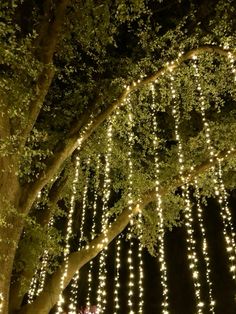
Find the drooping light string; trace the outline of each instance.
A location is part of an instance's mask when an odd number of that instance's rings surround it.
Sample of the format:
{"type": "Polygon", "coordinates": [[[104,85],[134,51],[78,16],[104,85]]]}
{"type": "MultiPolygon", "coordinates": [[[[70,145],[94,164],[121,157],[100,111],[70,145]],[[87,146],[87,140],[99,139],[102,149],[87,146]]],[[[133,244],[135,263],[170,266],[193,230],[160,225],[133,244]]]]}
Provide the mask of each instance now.
{"type": "Polygon", "coordinates": [[[68,256],[70,252],[70,243],[69,241],[71,237],[72,233],[73,216],[75,205],[75,199],[79,174],[80,159],[78,155],[77,154],[76,161],[75,170],[75,174],[72,185],[72,193],[70,201],[70,207],[68,217],[66,232],[65,246],[64,253],[64,260],[65,266],[60,282],[60,292],[59,299],[57,303],[57,305],[56,314],[60,314],[63,313],[63,309],[64,301],[63,292],[65,280],[67,276],[68,266],[68,256]]]}
{"type": "MultiPolygon", "coordinates": [[[[139,241],[138,246],[138,271],[139,275],[138,280],[138,289],[139,293],[138,300],[139,300],[138,305],[138,314],[142,314],[143,313],[144,303],[144,290],[143,286],[144,276],[143,255],[143,247],[141,243],[141,241],[139,241]]],[[[140,238],[142,235],[141,236],[142,227],[142,213],[140,207],[140,200],[138,200],[137,208],[138,212],[137,227],[140,232],[140,238]]]]}
{"type": "Polygon", "coordinates": [[[169,312],[168,292],[167,277],[167,267],[165,257],[165,243],[164,238],[165,234],[164,225],[163,210],[161,197],[160,192],[160,187],[159,174],[160,170],[159,163],[159,158],[157,148],[158,150],[157,124],[156,112],[155,95],[155,89],[153,84],[151,85],[152,101],[151,105],[152,113],[153,144],[154,152],[155,176],[155,180],[156,202],[156,209],[158,216],[159,222],[159,226],[158,243],[159,247],[158,258],[160,266],[161,280],[163,300],[162,301],[162,314],[168,314],[169,312]]]}
{"type": "MultiPolygon", "coordinates": [[[[134,139],[133,124],[134,126],[133,117],[132,106],[131,101],[129,96],[126,101],[128,118],[128,150],[127,154],[128,168],[128,207],[130,212],[129,216],[130,220],[130,225],[132,226],[134,222],[133,217],[132,209],[133,207],[133,170],[132,151],[134,143],[134,139]]],[[[129,271],[128,294],[128,302],[129,314],[134,314],[134,309],[133,311],[134,303],[133,305],[134,285],[134,279],[133,252],[133,241],[130,235],[130,246],[128,252],[128,260],[127,258],[129,271]]],[[[130,229],[129,227],[129,231],[130,233],[130,229]]]]}
{"type": "Polygon", "coordinates": [[[108,210],[108,203],[110,196],[111,189],[110,186],[111,182],[110,175],[111,160],[112,148],[113,125],[116,115],[111,116],[108,121],[107,136],[107,147],[105,157],[104,181],[103,188],[103,195],[102,200],[103,204],[102,207],[101,232],[103,233],[104,237],[101,244],[101,248],[104,250],[100,253],[99,260],[99,269],[98,276],[99,282],[97,294],[97,305],[98,313],[102,313],[106,308],[106,262],[107,250],[108,240],[107,236],[108,226],[108,217],[109,219],[108,210]]]}
{"type": "MultiPolygon", "coordinates": [[[[84,235],[84,227],[86,215],[87,202],[88,192],[89,180],[89,176],[90,158],[88,158],[86,162],[86,166],[85,177],[86,175],[85,181],[82,198],[81,220],[80,225],[79,245],[78,249],[81,249],[83,245],[84,235]]],[[[78,285],[79,279],[79,270],[77,270],[72,280],[71,287],[71,295],[69,301],[69,313],[67,314],[76,314],[77,306],[78,285]]]]}
{"type": "MultiPolygon", "coordinates": [[[[98,154],[96,158],[95,180],[94,187],[94,191],[93,210],[92,222],[91,233],[91,240],[93,240],[95,236],[96,228],[96,219],[97,211],[98,191],[100,182],[99,178],[100,172],[101,163],[100,160],[100,154],[98,154]]],[[[88,291],[86,299],[86,305],[89,309],[91,305],[92,281],[92,272],[94,265],[94,263],[92,259],[89,264],[88,279],[88,291]]]]}
{"type": "Polygon", "coordinates": [[[201,285],[199,277],[198,265],[198,261],[194,237],[193,222],[192,212],[192,208],[190,200],[189,189],[189,185],[186,179],[183,175],[184,167],[184,159],[182,143],[179,133],[180,114],[176,99],[176,92],[173,83],[174,79],[173,75],[170,75],[171,82],[170,86],[171,90],[173,104],[172,111],[173,116],[175,120],[175,137],[178,142],[178,158],[180,166],[179,173],[181,179],[183,183],[182,188],[183,197],[185,202],[184,215],[185,219],[185,223],[187,234],[187,239],[186,237],[189,265],[189,267],[192,273],[197,309],[197,314],[203,314],[203,309],[204,303],[202,302],[201,295],[201,285]]]}
{"type": "MultiPolygon", "coordinates": [[[[39,277],[39,283],[38,288],[36,292],[36,296],[38,296],[43,290],[45,282],[47,269],[49,257],[49,251],[47,250],[45,250],[43,255],[42,260],[40,272],[39,277]]],[[[48,228],[52,227],[54,222],[54,217],[51,217],[48,224],[48,228]]]]}
{"type": "Polygon", "coordinates": [[[116,267],[115,281],[114,298],[114,314],[118,314],[119,312],[120,305],[119,304],[119,295],[120,281],[119,283],[120,270],[121,262],[120,258],[121,244],[121,240],[119,236],[116,242],[116,255],[115,259],[116,267]]]}
{"type": "MultiPolygon", "coordinates": [[[[214,188],[215,194],[218,200],[218,202],[221,208],[220,214],[222,218],[223,224],[223,233],[226,244],[226,249],[228,253],[229,259],[229,265],[230,263],[229,269],[231,273],[234,280],[236,279],[235,273],[236,269],[235,248],[235,242],[234,237],[235,237],[231,221],[231,213],[222,196],[224,193],[222,194],[224,187],[222,179],[221,167],[219,165],[219,172],[216,171],[216,167],[212,164],[210,170],[213,174],[214,188]]],[[[199,72],[197,62],[197,57],[194,55],[193,60],[194,74],[197,85],[197,89],[199,93],[200,97],[200,110],[204,127],[207,147],[210,157],[210,162],[213,163],[213,157],[217,158],[217,155],[211,142],[210,133],[210,128],[209,124],[206,120],[205,109],[205,98],[204,98],[201,85],[199,81],[199,72]]]]}
{"type": "Polygon", "coordinates": [[[141,314],[143,313],[144,302],[143,297],[144,299],[144,292],[143,283],[144,277],[143,260],[143,248],[140,242],[139,245],[138,250],[139,272],[139,279],[138,283],[139,291],[139,298],[138,309],[138,313],[141,314]]]}
{"type": "Polygon", "coordinates": [[[222,176],[222,167],[221,160],[222,159],[218,158],[218,167],[219,189],[219,202],[221,206],[221,216],[224,223],[224,225],[223,232],[225,237],[226,243],[226,250],[228,254],[229,258],[229,262],[230,264],[229,269],[234,280],[236,279],[236,258],[235,253],[236,255],[235,235],[235,231],[233,225],[231,212],[229,208],[226,189],[225,188],[222,176]]]}
{"type": "Polygon", "coordinates": [[[209,303],[209,309],[212,314],[216,313],[215,312],[215,302],[213,298],[213,293],[212,289],[213,285],[211,278],[210,258],[208,252],[207,241],[206,236],[206,232],[203,221],[203,214],[202,216],[203,210],[201,205],[200,196],[198,181],[195,177],[194,182],[196,199],[197,213],[198,225],[199,223],[202,239],[202,250],[205,263],[206,267],[206,279],[208,287],[209,303]]]}

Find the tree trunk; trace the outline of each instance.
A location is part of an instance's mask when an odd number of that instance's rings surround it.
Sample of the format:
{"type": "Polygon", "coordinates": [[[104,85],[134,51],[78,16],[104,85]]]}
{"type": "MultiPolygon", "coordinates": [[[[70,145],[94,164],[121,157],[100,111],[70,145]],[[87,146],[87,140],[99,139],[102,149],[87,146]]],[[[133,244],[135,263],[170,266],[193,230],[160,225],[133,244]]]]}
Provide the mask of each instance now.
{"type": "Polygon", "coordinates": [[[3,308],[2,313],[8,313],[9,291],[10,284],[14,258],[16,249],[21,233],[23,225],[23,220],[18,210],[17,212],[20,193],[20,188],[17,176],[14,171],[13,162],[13,158],[6,157],[2,157],[0,160],[0,253],[1,251],[0,260],[0,268],[1,272],[0,277],[0,292],[3,297],[3,308]]]}

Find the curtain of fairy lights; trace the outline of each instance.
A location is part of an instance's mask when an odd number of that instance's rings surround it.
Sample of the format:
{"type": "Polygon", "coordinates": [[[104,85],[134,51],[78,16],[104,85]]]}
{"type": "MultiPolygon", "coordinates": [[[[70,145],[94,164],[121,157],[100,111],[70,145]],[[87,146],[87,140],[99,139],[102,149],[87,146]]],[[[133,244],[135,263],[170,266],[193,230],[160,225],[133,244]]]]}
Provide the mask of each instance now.
{"type": "MultiPolygon", "coordinates": [[[[98,197],[98,192],[100,181],[99,179],[100,173],[101,164],[100,159],[100,154],[98,154],[96,158],[95,180],[94,187],[94,191],[93,210],[92,222],[91,233],[91,240],[93,240],[95,236],[96,228],[97,205],[98,197]]],[[[88,279],[88,290],[86,300],[86,304],[90,309],[91,303],[92,281],[92,269],[93,271],[94,263],[92,259],[89,264],[88,279]]]]}
{"type": "MultiPolygon", "coordinates": [[[[133,170],[132,151],[134,143],[134,137],[133,128],[134,124],[133,117],[132,106],[131,101],[129,96],[126,101],[127,112],[128,118],[128,150],[127,154],[128,166],[128,207],[130,212],[129,217],[130,215],[130,225],[132,226],[134,221],[133,220],[132,208],[133,206],[133,170]]],[[[134,244],[132,239],[130,235],[130,245],[128,251],[128,260],[127,258],[129,272],[128,293],[128,300],[129,313],[132,314],[135,312],[133,310],[134,306],[133,302],[134,286],[134,279],[133,252],[133,246],[134,244]]]]}
{"type": "MultiPolygon", "coordinates": [[[[230,211],[228,207],[227,201],[227,197],[225,195],[225,190],[222,178],[221,166],[219,164],[218,172],[216,168],[212,163],[211,170],[213,175],[214,185],[215,194],[221,209],[220,214],[222,218],[223,224],[223,233],[226,244],[226,250],[228,254],[229,260],[229,269],[233,279],[236,280],[235,272],[236,268],[235,249],[235,236],[234,229],[232,223],[232,219],[230,211]]],[[[193,56],[193,62],[194,74],[198,92],[200,96],[200,103],[201,105],[200,110],[204,127],[205,134],[207,147],[209,154],[210,158],[210,162],[213,163],[213,158],[218,156],[217,155],[214,148],[212,144],[210,126],[206,119],[205,109],[206,105],[205,99],[199,79],[199,75],[200,77],[197,61],[197,56],[193,56]]]]}
{"type": "Polygon", "coordinates": [[[206,231],[204,226],[203,217],[203,210],[201,205],[201,201],[199,189],[198,182],[197,178],[194,179],[195,195],[196,199],[197,215],[198,225],[199,223],[202,239],[202,250],[205,263],[206,267],[206,279],[208,287],[209,305],[209,309],[212,314],[216,313],[215,312],[215,302],[213,298],[213,293],[212,289],[213,285],[211,278],[210,258],[208,253],[208,249],[206,235],[206,231]]]}
{"type": "Polygon", "coordinates": [[[108,202],[110,197],[111,187],[110,171],[111,163],[112,146],[113,126],[115,115],[111,116],[108,121],[107,136],[107,147],[105,157],[104,181],[103,192],[102,202],[103,202],[102,208],[101,231],[104,235],[104,239],[102,242],[102,246],[103,250],[99,257],[99,269],[98,276],[99,282],[97,294],[97,304],[98,312],[101,313],[106,310],[106,263],[107,249],[108,241],[107,237],[108,225],[108,202]]]}
{"type": "Polygon", "coordinates": [[[71,238],[72,232],[73,216],[75,205],[76,188],[78,181],[79,174],[80,160],[78,156],[76,158],[75,176],[72,185],[72,195],[70,201],[70,207],[68,217],[66,232],[66,236],[65,243],[66,241],[64,252],[64,260],[65,266],[60,282],[60,288],[61,294],[60,292],[58,303],[57,301],[57,306],[56,313],[59,314],[63,313],[63,309],[64,301],[63,293],[64,283],[67,275],[68,267],[68,256],[70,252],[70,246],[69,239],[71,238]]]}
{"type": "Polygon", "coordinates": [[[163,210],[161,197],[160,192],[160,186],[159,175],[160,169],[159,165],[158,148],[157,125],[155,95],[155,89],[153,83],[151,86],[152,101],[151,106],[152,114],[153,144],[154,152],[155,174],[155,182],[156,198],[157,206],[156,208],[158,216],[159,222],[159,228],[158,243],[159,247],[158,258],[160,266],[161,280],[163,300],[161,305],[162,307],[162,313],[165,314],[169,313],[168,289],[167,280],[167,267],[165,257],[165,243],[164,238],[165,232],[164,227],[163,210]]]}
{"type": "Polygon", "coordinates": [[[197,314],[203,314],[203,309],[204,303],[202,302],[201,295],[201,285],[199,277],[198,265],[198,261],[195,244],[194,236],[193,223],[192,210],[192,206],[190,200],[189,189],[189,185],[186,179],[183,175],[184,167],[184,159],[182,143],[179,132],[180,117],[180,113],[176,98],[177,97],[173,82],[174,82],[174,76],[170,74],[171,83],[170,85],[172,97],[172,114],[174,118],[175,122],[175,137],[178,143],[178,158],[180,167],[179,168],[179,174],[183,184],[182,187],[182,192],[185,203],[184,213],[186,230],[187,230],[187,239],[186,237],[189,264],[189,267],[192,273],[197,309],[197,314]]]}
{"type": "MultiPolygon", "coordinates": [[[[84,236],[84,227],[86,215],[87,201],[88,196],[89,176],[90,158],[88,158],[86,162],[86,167],[85,174],[86,178],[85,179],[85,183],[83,191],[82,200],[81,219],[79,233],[80,233],[79,238],[79,245],[78,249],[81,249],[83,244],[84,236]]],[[[72,280],[71,287],[71,295],[69,301],[69,314],[76,314],[77,304],[78,287],[79,277],[79,270],[77,270],[72,280]]]]}

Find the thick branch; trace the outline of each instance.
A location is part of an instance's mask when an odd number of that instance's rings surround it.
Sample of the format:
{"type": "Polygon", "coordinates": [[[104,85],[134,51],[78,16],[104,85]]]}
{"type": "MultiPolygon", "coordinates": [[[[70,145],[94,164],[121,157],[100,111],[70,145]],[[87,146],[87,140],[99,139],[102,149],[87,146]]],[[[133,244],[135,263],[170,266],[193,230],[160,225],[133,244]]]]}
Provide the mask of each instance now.
{"type": "MultiPolygon", "coordinates": [[[[64,283],[63,289],[65,289],[73,277],[76,271],[78,270],[88,262],[98,255],[104,247],[103,241],[106,237],[108,244],[125,229],[129,222],[131,217],[131,212],[127,207],[118,217],[108,230],[106,235],[102,234],[95,239],[86,247],[77,252],[71,253],[68,260],[68,269],[67,276],[64,283]]],[[[52,307],[56,304],[60,293],[60,280],[65,268],[65,262],[62,265],[47,282],[44,290],[34,302],[30,305],[23,307],[20,313],[29,314],[33,314],[35,309],[40,310],[40,313],[48,313],[52,307]]],[[[213,159],[213,162],[206,161],[192,170],[190,174],[186,172],[184,176],[190,182],[198,175],[209,170],[213,166],[217,163],[217,158],[231,158],[236,156],[236,149],[229,152],[223,152],[213,159]]],[[[155,189],[149,191],[142,196],[137,204],[135,204],[132,210],[132,215],[135,215],[150,203],[156,200],[156,192],[155,189]]],[[[184,180],[180,177],[176,176],[168,187],[160,189],[160,194],[164,195],[182,185],[184,180]]]]}
{"type": "Polygon", "coordinates": [[[27,212],[29,211],[39,191],[52,179],[64,162],[73,152],[77,148],[79,144],[83,144],[91,135],[106,119],[112,112],[122,104],[130,93],[138,89],[155,81],[164,74],[171,70],[173,70],[181,65],[185,61],[193,58],[193,56],[205,53],[215,53],[227,57],[229,52],[230,52],[236,56],[232,51],[224,49],[220,47],[208,45],[203,46],[189,51],[176,60],[167,64],[161,68],[154,74],[140,81],[134,83],[122,92],[119,98],[112,103],[101,113],[88,124],[79,132],[68,138],[64,142],[54,155],[53,157],[48,160],[46,168],[39,176],[37,180],[30,187],[26,185],[24,195],[22,201],[22,211],[27,212]]]}
{"type": "Polygon", "coordinates": [[[35,96],[29,105],[28,122],[24,130],[23,135],[24,141],[31,131],[39,114],[42,105],[47,94],[52,81],[54,75],[53,62],[53,57],[61,30],[63,25],[65,13],[70,0],[61,0],[53,1],[47,0],[44,4],[44,15],[39,27],[38,37],[35,43],[34,52],[36,59],[43,63],[43,68],[40,74],[37,82],[35,86],[35,96]]]}

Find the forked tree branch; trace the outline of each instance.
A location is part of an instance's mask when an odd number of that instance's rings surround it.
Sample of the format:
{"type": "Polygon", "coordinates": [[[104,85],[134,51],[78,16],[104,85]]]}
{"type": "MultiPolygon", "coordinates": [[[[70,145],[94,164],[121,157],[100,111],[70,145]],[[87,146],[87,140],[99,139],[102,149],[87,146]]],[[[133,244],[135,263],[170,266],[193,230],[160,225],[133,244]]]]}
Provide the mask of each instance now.
{"type": "Polygon", "coordinates": [[[160,77],[168,72],[173,70],[181,65],[185,61],[191,59],[195,56],[205,53],[215,53],[228,58],[230,52],[235,58],[236,55],[233,51],[224,49],[220,47],[211,45],[205,45],[189,51],[183,54],[177,59],[165,65],[154,74],[133,84],[124,90],[122,94],[102,112],[94,118],[77,133],[65,139],[63,143],[57,149],[53,156],[47,160],[45,170],[40,173],[37,180],[32,184],[25,186],[23,196],[21,200],[22,212],[27,213],[30,209],[38,193],[55,175],[68,157],[75,151],[79,144],[82,145],[91,135],[107,118],[114,111],[122,104],[130,93],[144,86],[156,81],[160,77]]]}
{"type": "MultiPolygon", "coordinates": [[[[63,289],[65,289],[73,277],[76,271],[80,270],[83,266],[98,255],[103,249],[105,247],[104,242],[105,237],[107,245],[124,230],[127,225],[129,224],[131,216],[137,215],[146,206],[150,203],[156,201],[156,192],[154,188],[140,197],[138,202],[133,206],[132,211],[127,207],[123,211],[111,225],[105,234],[101,234],[89,243],[88,245],[77,252],[71,253],[68,258],[68,268],[67,275],[64,281],[63,289]]],[[[22,309],[19,313],[30,314],[34,314],[36,310],[41,312],[39,313],[48,313],[52,307],[56,304],[61,291],[60,289],[61,285],[60,282],[66,266],[65,261],[46,283],[44,291],[39,295],[33,303],[25,306],[22,309]]],[[[218,158],[222,159],[236,157],[236,150],[226,151],[222,152],[215,157],[212,162],[207,161],[196,167],[190,172],[185,172],[182,177],[176,176],[167,187],[160,188],[160,193],[162,196],[180,187],[184,183],[183,176],[190,183],[200,174],[206,172],[218,162],[218,158]]]]}

